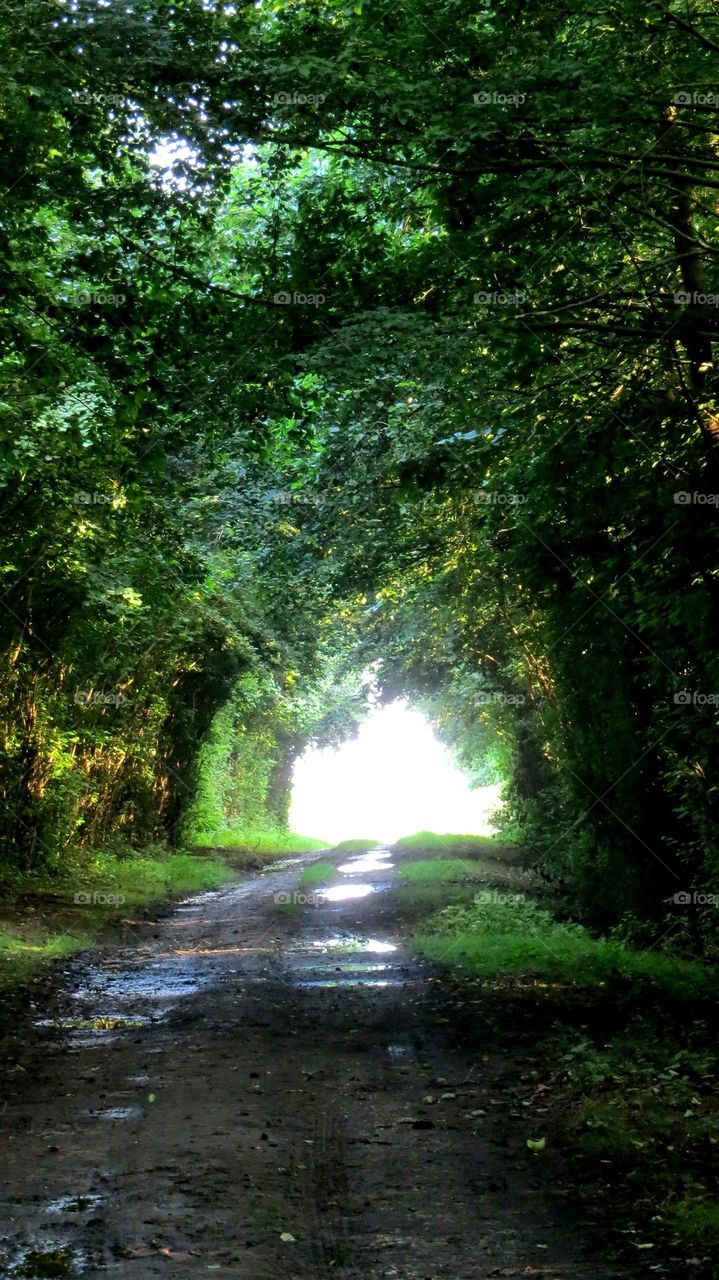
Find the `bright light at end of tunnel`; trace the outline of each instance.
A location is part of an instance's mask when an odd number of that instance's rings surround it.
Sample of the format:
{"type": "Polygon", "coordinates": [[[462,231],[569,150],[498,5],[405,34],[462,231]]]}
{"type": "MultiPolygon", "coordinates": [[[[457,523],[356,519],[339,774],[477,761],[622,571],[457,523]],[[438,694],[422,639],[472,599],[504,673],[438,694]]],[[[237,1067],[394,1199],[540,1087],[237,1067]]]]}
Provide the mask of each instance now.
{"type": "Polygon", "coordinates": [[[499,806],[499,785],[470,789],[466,776],[454,766],[449,750],[438,741],[424,715],[400,700],[372,711],[360,727],[357,737],[336,748],[309,748],[295,765],[290,821],[293,830],[335,843],[348,838],[371,838],[387,844],[421,829],[447,833],[492,834],[491,815],[499,806]]]}

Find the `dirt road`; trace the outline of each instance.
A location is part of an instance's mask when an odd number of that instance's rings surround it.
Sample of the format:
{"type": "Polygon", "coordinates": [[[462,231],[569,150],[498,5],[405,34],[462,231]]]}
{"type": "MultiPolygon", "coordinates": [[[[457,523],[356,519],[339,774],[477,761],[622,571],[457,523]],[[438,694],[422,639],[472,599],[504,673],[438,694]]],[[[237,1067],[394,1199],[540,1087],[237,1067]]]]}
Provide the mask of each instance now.
{"type": "Polygon", "coordinates": [[[36,1017],[28,1073],[10,1092],[2,1116],[2,1211],[0,1271],[4,1275],[79,1275],[147,1279],[320,1280],[330,1277],[409,1280],[487,1280],[491,1277],[532,1277],[536,1280],[628,1280],[630,1273],[604,1257],[603,1239],[550,1159],[527,1151],[528,1118],[516,1096],[523,1066],[509,1034],[498,1047],[477,1013],[474,1035],[458,1035],[433,973],[401,946],[395,910],[396,855],[333,858],[344,870],[327,900],[295,888],[302,861],[190,900],[158,922],[127,926],[127,945],[114,944],[70,964],[48,1007],[36,1017]]]}

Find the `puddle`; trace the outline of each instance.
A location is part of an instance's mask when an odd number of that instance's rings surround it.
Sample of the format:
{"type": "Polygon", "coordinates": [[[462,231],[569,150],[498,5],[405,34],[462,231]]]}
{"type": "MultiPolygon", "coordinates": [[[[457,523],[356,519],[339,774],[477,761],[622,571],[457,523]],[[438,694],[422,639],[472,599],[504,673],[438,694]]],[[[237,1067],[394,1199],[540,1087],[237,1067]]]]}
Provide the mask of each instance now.
{"type": "Polygon", "coordinates": [[[299,963],[296,967],[300,973],[317,973],[358,975],[386,972],[393,967],[385,963],[365,963],[348,960],[321,967],[312,963],[299,963]]]}
{"type": "Polygon", "coordinates": [[[89,1118],[110,1121],[124,1121],[142,1116],[142,1109],[137,1106],[128,1106],[126,1107],[114,1107],[97,1110],[86,1110],[81,1113],[89,1118]]]}
{"type": "Polygon", "coordinates": [[[335,970],[340,970],[347,973],[368,973],[385,972],[391,967],[385,963],[353,963],[349,961],[333,966],[335,970]]]}
{"type": "Polygon", "coordinates": [[[80,1000],[96,1000],[99,996],[122,1001],[139,999],[152,1000],[166,1000],[194,994],[204,985],[211,981],[211,977],[196,971],[188,977],[186,960],[179,959],[157,962],[140,968],[117,971],[91,970],[86,985],[73,992],[73,998],[80,1000]]]}
{"type": "Polygon", "coordinates": [[[341,950],[355,952],[366,952],[372,954],[388,954],[394,952],[398,949],[398,945],[372,938],[364,939],[358,936],[342,937],[335,936],[330,938],[314,941],[310,944],[313,948],[324,951],[331,950],[341,950]]]}
{"type": "Polygon", "coordinates": [[[341,977],[331,979],[299,979],[296,985],[303,988],[330,988],[365,987],[382,988],[401,984],[401,979],[380,979],[366,978],[361,975],[347,978],[341,977]]]}
{"type": "MultiPolygon", "coordinates": [[[[292,868],[298,865],[307,866],[307,859],[305,854],[283,858],[272,864],[272,870],[262,873],[265,875],[272,875],[288,868],[292,868]]],[[[326,850],[317,850],[318,854],[324,852],[331,853],[331,846],[328,846],[326,850]]]]}
{"type": "Polygon", "coordinates": [[[363,898],[371,894],[375,891],[374,886],[367,884],[353,884],[349,885],[341,885],[331,887],[322,891],[322,898],[328,901],[336,902],[363,898]]]}
{"type": "Polygon", "coordinates": [[[190,901],[179,905],[175,910],[183,912],[198,912],[203,905],[212,902],[221,896],[223,890],[208,890],[201,893],[193,894],[190,901]]]}
{"type": "Polygon", "coordinates": [[[95,1193],[89,1193],[84,1195],[64,1195],[48,1203],[46,1212],[53,1213],[70,1213],[83,1214],[95,1209],[102,1203],[103,1197],[95,1193]]]}
{"type": "Polygon", "coordinates": [[[391,854],[387,850],[377,849],[355,857],[337,867],[338,871],[346,875],[362,874],[390,869],[395,865],[391,860],[391,854]]]}

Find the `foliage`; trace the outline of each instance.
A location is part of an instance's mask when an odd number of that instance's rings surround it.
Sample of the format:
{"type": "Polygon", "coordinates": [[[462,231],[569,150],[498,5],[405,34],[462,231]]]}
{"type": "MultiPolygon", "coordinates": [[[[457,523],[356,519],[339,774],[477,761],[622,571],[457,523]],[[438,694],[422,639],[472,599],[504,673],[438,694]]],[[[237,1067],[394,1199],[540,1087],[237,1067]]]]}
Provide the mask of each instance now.
{"type": "Polygon", "coordinates": [[[283,826],[293,758],[307,741],[340,741],[362,716],[369,668],[384,696],[413,697],[479,782],[510,775],[508,819],[584,918],[609,926],[629,912],[689,935],[695,950],[712,948],[717,914],[703,902],[673,905],[675,893],[716,894],[717,523],[716,286],[716,143],[713,120],[716,44],[706,6],[632,3],[606,12],[583,0],[556,13],[534,1],[482,9],[452,0],[423,0],[379,24],[371,6],[194,4],[194,0],[140,0],[130,10],[83,0],[12,2],[4,15],[0,177],[5,188],[0,253],[7,289],[0,313],[3,413],[0,742],[3,768],[2,851],[8,866],[59,868],[75,845],[96,846],[120,834],[135,844],[243,824],[283,826]]]}
{"type": "Polygon", "coordinates": [[[689,1027],[680,1027],[657,1005],[626,1018],[623,1028],[611,1035],[591,1030],[562,1026],[551,1038],[546,1050],[555,1063],[554,1082],[565,1117],[566,1134],[589,1162],[611,1167],[611,1176],[631,1189],[641,1187],[642,1201],[653,1210],[651,1223],[643,1227],[643,1237],[652,1239],[657,1231],[682,1247],[689,1243],[699,1250],[718,1241],[712,1173],[708,1157],[717,1140],[716,1082],[719,1066],[710,1023],[699,1015],[689,1027]]]}

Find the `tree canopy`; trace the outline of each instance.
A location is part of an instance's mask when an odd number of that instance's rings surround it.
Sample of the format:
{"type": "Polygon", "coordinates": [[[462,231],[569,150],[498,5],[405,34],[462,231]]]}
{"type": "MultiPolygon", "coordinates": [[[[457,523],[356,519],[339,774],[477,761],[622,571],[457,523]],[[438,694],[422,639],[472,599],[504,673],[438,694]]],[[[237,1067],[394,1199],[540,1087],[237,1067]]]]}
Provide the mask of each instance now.
{"type": "Polygon", "coordinates": [[[498,770],[509,779],[511,820],[546,869],[596,921],[611,923],[627,912],[660,916],[668,897],[694,883],[716,888],[718,415],[712,346],[718,335],[716,22],[695,0],[605,6],[415,0],[409,5],[173,0],[11,0],[4,11],[0,231],[2,266],[3,565],[0,589],[3,858],[20,866],[57,862],[73,844],[177,835],[202,790],[202,761],[235,777],[232,805],[247,803],[245,733],[266,765],[259,799],[281,822],[291,760],[307,741],[338,741],[362,715],[362,671],[371,665],[385,696],[411,695],[478,779],[498,770]]]}

